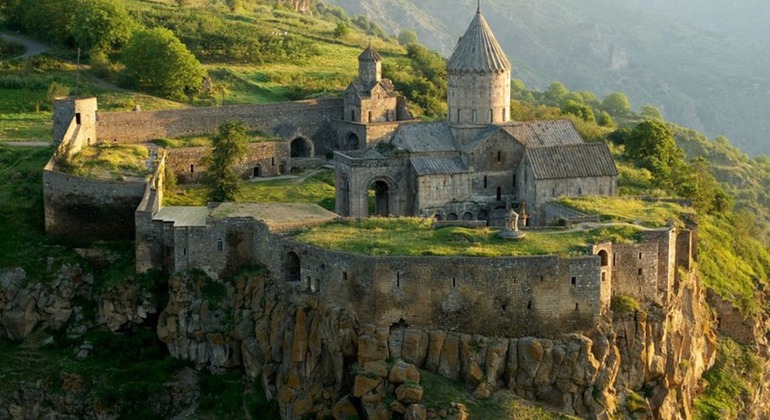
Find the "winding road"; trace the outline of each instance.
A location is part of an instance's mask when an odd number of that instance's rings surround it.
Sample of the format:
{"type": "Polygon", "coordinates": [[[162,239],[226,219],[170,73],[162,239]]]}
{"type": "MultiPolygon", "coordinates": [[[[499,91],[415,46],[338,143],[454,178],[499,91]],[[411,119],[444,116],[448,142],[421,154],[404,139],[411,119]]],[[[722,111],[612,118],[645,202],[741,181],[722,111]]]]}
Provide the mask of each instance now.
{"type": "Polygon", "coordinates": [[[19,59],[41,54],[50,50],[50,47],[41,43],[31,40],[27,38],[15,35],[4,33],[0,33],[0,38],[8,41],[20,44],[24,46],[27,52],[19,56],[11,58],[13,59],[19,59]]]}

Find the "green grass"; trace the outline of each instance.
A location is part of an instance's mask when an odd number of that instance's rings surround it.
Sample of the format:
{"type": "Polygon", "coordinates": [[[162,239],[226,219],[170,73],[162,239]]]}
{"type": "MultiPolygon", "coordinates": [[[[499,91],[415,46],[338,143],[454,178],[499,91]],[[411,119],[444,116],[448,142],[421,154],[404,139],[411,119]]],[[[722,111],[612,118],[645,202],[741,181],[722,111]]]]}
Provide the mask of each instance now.
{"type": "Polygon", "coordinates": [[[339,221],[300,231],[295,233],[295,238],[300,241],[326,248],[369,255],[421,256],[425,255],[490,257],[559,254],[557,255],[586,254],[588,244],[611,240],[632,240],[638,232],[634,227],[615,227],[596,229],[588,231],[530,231],[523,240],[513,241],[502,239],[497,236],[498,231],[491,229],[472,229],[460,227],[449,227],[433,230],[432,219],[406,218],[371,218],[352,221],[339,221]]]}
{"type": "Polygon", "coordinates": [[[421,385],[425,391],[422,403],[427,407],[438,410],[450,408],[452,402],[464,404],[469,412],[469,419],[508,419],[531,420],[562,419],[572,419],[573,417],[549,411],[530,402],[521,399],[512,393],[506,391],[495,393],[490,399],[482,400],[475,398],[462,382],[454,381],[433,373],[421,370],[421,385]]]}
{"type": "Polygon", "coordinates": [[[25,112],[23,113],[16,113],[0,114],[0,141],[45,141],[50,142],[52,138],[52,112],[25,112]]]}
{"type": "Polygon", "coordinates": [[[590,196],[592,197],[564,198],[559,200],[558,204],[568,207],[587,214],[595,214],[600,216],[603,221],[636,223],[648,227],[661,227],[669,225],[671,222],[680,223],[684,217],[695,215],[694,210],[675,203],[661,202],[650,202],[628,196],[604,197],[590,196]]]}
{"type": "Polygon", "coordinates": [[[148,149],[142,145],[122,145],[105,144],[84,148],[67,161],[64,166],[67,172],[80,176],[91,178],[121,179],[125,176],[136,177],[146,177],[149,173],[147,162],[149,155],[148,149]]]}
{"type": "Polygon", "coordinates": [[[694,404],[696,419],[703,419],[714,420],[732,418],[736,418],[755,391],[761,385],[762,371],[762,359],[748,347],[742,346],[727,338],[721,336],[717,350],[717,360],[714,366],[703,374],[703,378],[708,383],[704,393],[697,397],[694,404]]]}
{"type": "MultiPolygon", "coordinates": [[[[334,202],[335,190],[333,184],[333,171],[325,171],[299,182],[295,179],[284,179],[255,182],[244,182],[242,194],[238,201],[243,202],[272,203],[315,203],[329,210],[334,210],[334,202]]],[[[207,189],[202,186],[197,185],[193,186],[185,186],[178,194],[167,194],[164,199],[164,205],[171,206],[201,206],[206,205],[206,199],[207,189]]]]}
{"type": "Polygon", "coordinates": [[[633,312],[641,310],[641,306],[639,302],[634,298],[630,296],[624,295],[620,295],[613,298],[611,304],[611,309],[616,312],[624,313],[633,312]]]}

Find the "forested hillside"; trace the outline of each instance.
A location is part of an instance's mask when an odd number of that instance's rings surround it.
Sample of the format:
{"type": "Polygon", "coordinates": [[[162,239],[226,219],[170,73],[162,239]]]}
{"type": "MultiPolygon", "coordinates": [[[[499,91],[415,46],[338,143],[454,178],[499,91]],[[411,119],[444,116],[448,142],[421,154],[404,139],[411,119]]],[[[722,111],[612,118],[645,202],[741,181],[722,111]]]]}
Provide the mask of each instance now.
{"type": "MultiPolygon", "coordinates": [[[[770,62],[767,49],[747,39],[684,24],[634,2],[605,0],[578,2],[563,0],[512,1],[506,0],[486,0],[481,7],[503,47],[515,66],[514,75],[530,86],[542,89],[556,79],[572,90],[591,90],[602,95],[621,89],[638,105],[649,103],[660,107],[667,119],[706,132],[709,136],[726,135],[745,152],[770,154],[770,146],[761,135],[770,129],[770,81],[764,76],[770,62]]],[[[329,0],[334,4],[342,5],[349,13],[366,15],[392,33],[407,29],[416,31],[422,42],[448,55],[471,18],[476,6],[476,1],[432,0],[416,1],[376,0],[363,2],[347,0],[329,0]]],[[[740,5],[747,1],[722,3],[732,10],[753,10],[740,5]]],[[[746,30],[758,25],[747,22],[746,30]]],[[[753,16],[765,16],[759,9],[753,16]]],[[[730,14],[718,15],[726,21],[730,14]]],[[[665,2],[669,5],[683,2],[665,2]]]]}

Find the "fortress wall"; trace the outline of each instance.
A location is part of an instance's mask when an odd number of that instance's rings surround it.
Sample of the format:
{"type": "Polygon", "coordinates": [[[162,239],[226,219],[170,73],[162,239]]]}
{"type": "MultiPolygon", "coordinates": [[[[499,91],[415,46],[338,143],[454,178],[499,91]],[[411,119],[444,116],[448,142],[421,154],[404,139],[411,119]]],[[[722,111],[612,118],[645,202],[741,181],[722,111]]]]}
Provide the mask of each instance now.
{"type": "MultiPolygon", "coordinates": [[[[524,197],[528,203],[545,203],[550,200],[563,196],[576,197],[590,195],[598,195],[602,196],[615,195],[613,177],[606,176],[604,177],[592,177],[561,179],[557,179],[535,180],[536,188],[536,196],[531,199],[524,197]]],[[[538,209],[532,209],[532,213],[537,216],[536,224],[541,225],[548,224],[551,220],[546,219],[545,209],[542,206],[538,209]]]]}
{"type": "Polygon", "coordinates": [[[145,191],[141,201],[134,214],[135,232],[135,259],[136,271],[140,273],[145,272],[153,268],[163,266],[160,258],[164,253],[162,240],[157,228],[152,221],[153,217],[160,209],[162,205],[165,180],[165,168],[167,155],[163,153],[157,163],[152,179],[145,186],[145,191]]]}
{"type": "Polygon", "coordinates": [[[612,296],[624,295],[632,297],[640,301],[658,301],[659,253],[659,245],[656,241],[630,244],[612,244],[612,252],[609,257],[612,270],[612,296]]]}
{"type": "Polygon", "coordinates": [[[135,239],[134,219],[136,210],[144,195],[145,189],[145,182],[109,181],[88,179],[45,169],[43,173],[43,183],[45,210],[45,221],[46,233],[54,235],[65,235],[72,238],[91,240],[135,239]]]}
{"type": "MultiPolygon", "coordinates": [[[[245,178],[255,178],[257,172],[263,177],[277,176],[291,171],[290,142],[275,141],[277,142],[268,142],[248,143],[247,148],[247,154],[242,163],[236,166],[236,170],[245,178]],[[254,169],[259,166],[259,170],[254,169]]],[[[206,171],[206,167],[202,159],[209,153],[210,149],[206,147],[191,147],[187,148],[167,149],[168,157],[168,165],[172,168],[180,183],[195,183],[200,181],[200,175],[206,171]]]]}
{"type": "Polygon", "coordinates": [[[588,330],[593,327],[601,311],[600,270],[598,257],[562,259],[555,256],[510,258],[432,257],[380,257],[357,255],[326,250],[293,241],[289,238],[273,235],[263,236],[255,241],[257,256],[285,286],[316,293],[325,301],[356,310],[362,321],[386,325],[397,323],[402,319],[408,324],[495,335],[539,334],[554,335],[570,331],[588,330]],[[299,281],[291,283],[286,263],[290,251],[299,257],[301,268],[299,281]]]}
{"type": "Polygon", "coordinates": [[[230,120],[240,120],[247,124],[250,129],[266,132],[276,132],[284,128],[295,128],[302,127],[304,133],[308,135],[316,145],[316,151],[325,152],[327,144],[332,144],[334,137],[330,122],[342,118],[342,99],[326,99],[270,104],[226,106],[222,107],[193,108],[177,110],[98,113],[96,126],[98,141],[103,142],[132,143],[162,138],[173,138],[213,134],[221,123],[230,120]]]}

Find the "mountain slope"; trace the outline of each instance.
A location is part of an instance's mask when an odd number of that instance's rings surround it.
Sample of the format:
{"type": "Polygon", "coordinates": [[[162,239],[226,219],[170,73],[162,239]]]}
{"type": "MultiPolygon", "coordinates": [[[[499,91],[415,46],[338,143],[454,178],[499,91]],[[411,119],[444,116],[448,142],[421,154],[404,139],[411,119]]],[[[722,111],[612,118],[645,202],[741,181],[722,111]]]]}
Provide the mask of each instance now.
{"type": "MultiPolygon", "coordinates": [[[[590,2],[573,2],[566,0],[539,0],[531,1],[487,0],[481,8],[515,67],[514,77],[522,79],[528,86],[544,89],[552,80],[560,80],[572,90],[591,90],[603,94],[618,90],[626,92],[636,107],[649,103],[660,107],[668,119],[706,132],[709,136],[726,135],[742,149],[750,153],[770,153],[770,144],[766,144],[761,133],[770,129],[770,80],[763,75],[770,64],[770,55],[758,44],[720,33],[698,29],[670,19],[630,1],[597,0],[590,2]]],[[[394,34],[403,28],[416,30],[422,42],[448,55],[471,19],[476,6],[474,1],[424,0],[371,0],[364,2],[348,0],[328,0],[343,7],[351,14],[365,14],[394,34]]]]}

